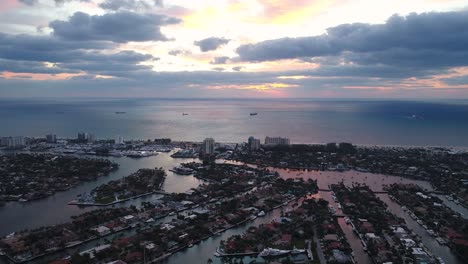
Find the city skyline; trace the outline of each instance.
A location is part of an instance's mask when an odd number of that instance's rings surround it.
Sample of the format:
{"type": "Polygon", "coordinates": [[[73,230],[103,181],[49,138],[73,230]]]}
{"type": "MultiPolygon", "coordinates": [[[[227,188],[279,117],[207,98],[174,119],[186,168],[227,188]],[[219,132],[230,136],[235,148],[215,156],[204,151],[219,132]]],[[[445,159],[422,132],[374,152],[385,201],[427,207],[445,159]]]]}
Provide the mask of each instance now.
{"type": "Polygon", "coordinates": [[[406,1],[297,1],[293,4],[283,1],[258,0],[254,1],[234,0],[194,2],[179,0],[175,1],[147,0],[7,0],[0,3],[0,40],[0,96],[5,98],[66,97],[167,97],[194,98],[406,98],[424,99],[445,98],[468,98],[468,14],[466,2],[457,0],[445,1],[432,0],[406,1]]]}

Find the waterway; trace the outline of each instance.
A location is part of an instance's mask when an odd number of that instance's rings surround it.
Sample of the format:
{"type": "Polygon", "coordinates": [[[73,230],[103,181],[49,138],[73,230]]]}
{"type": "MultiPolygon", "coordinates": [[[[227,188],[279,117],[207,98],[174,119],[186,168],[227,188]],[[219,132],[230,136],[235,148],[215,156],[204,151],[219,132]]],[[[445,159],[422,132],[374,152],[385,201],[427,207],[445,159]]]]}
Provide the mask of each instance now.
{"type": "MultiPolygon", "coordinates": [[[[167,192],[184,192],[201,184],[203,181],[191,176],[184,176],[175,174],[169,170],[181,163],[195,161],[199,161],[196,159],[174,159],[170,157],[171,153],[162,153],[156,156],[136,159],[125,157],[109,157],[109,159],[119,164],[119,169],[111,173],[107,176],[99,177],[96,181],[86,182],[81,184],[75,188],[62,192],[58,192],[51,196],[44,199],[24,203],[16,202],[9,202],[5,206],[0,208],[0,237],[15,231],[34,228],[47,225],[52,225],[69,221],[71,216],[78,215],[84,212],[97,209],[97,207],[81,207],[68,205],[68,202],[75,199],[78,194],[91,191],[95,187],[113,180],[117,180],[121,178],[129,175],[141,168],[150,168],[161,167],[166,170],[167,176],[162,187],[167,192]]],[[[116,207],[120,207],[134,205],[140,205],[142,201],[149,201],[158,197],[156,194],[152,196],[147,196],[114,205],[116,207]]]]}
{"type": "MultiPolygon", "coordinates": [[[[79,207],[66,204],[75,198],[79,193],[87,192],[101,184],[126,176],[141,168],[163,167],[168,174],[162,189],[168,192],[184,192],[201,184],[202,181],[192,176],[177,175],[167,170],[184,162],[199,161],[195,159],[174,159],[170,157],[170,153],[162,153],[157,156],[135,159],[124,157],[110,159],[120,165],[119,170],[112,172],[109,176],[101,177],[95,181],[83,183],[77,187],[67,191],[58,193],[45,199],[26,203],[10,202],[4,207],[0,209],[0,236],[23,229],[55,224],[69,221],[71,216],[80,214],[86,211],[96,209],[96,207],[79,207]]],[[[417,184],[428,190],[433,190],[428,182],[407,179],[399,177],[353,171],[340,172],[334,171],[302,171],[283,169],[275,169],[284,178],[297,178],[312,179],[317,180],[320,189],[328,189],[329,185],[343,181],[347,185],[359,183],[369,185],[373,191],[382,191],[384,185],[395,183],[410,183],[417,184]]],[[[264,217],[259,218],[242,226],[228,230],[219,236],[213,237],[201,242],[193,247],[177,253],[167,259],[164,263],[193,263],[194,259],[199,263],[206,263],[209,257],[216,263],[221,261],[213,255],[221,240],[225,240],[230,236],[243,234],[249,226],[267,223],[276,217],[280,215],[281,209],[269,213],[264,217]]],[[[461,263],[447,247],[441,246],[431,237],[395,203],[390,200],[386,194],[379,194],[380,198],[389,205],[389,210],[396,215],[405,219],[408,226],[421,236],[424,244],[434,255],[442,257],[446,263],[461,263]]],[[[358,263],[371,263],[369,258],[363,250],[358,237],[352,232],[351,227],[345,224],[342,218],[338,221],[355,253],[355,258],[358,263]]],[[[142,201],[156,199],[157,195],[140,198],[116,205],[120,206],[139,205],[142,201]]],[[[327,200],[333,204],[335,203],[331,197],[330,193],[325,191],[316,195],[327,200]]],[[[98,241],[80,247],[79,250],[83,250],[103,241],[98,241]]],[[[227,161],[231,163],[240,164],[240,163],[227,161]]],[[[160,221],[171,220],[167,218],[160,221]]]]}

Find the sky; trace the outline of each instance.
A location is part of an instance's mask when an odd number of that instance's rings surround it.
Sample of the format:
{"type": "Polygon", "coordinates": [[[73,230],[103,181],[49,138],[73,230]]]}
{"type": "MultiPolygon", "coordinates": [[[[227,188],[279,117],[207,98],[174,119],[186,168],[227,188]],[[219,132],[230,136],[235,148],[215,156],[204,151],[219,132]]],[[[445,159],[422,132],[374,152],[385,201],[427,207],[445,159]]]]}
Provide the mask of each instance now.
{"type": "Polygon", "coordinates": [[[432,99],[447,98],[468,99],[468,3],[464,0],[298,0],[291,1],[267,0],[52,0],[0,0],[0,98],[79,97],[238,98],[363,98],[432,99]]]}

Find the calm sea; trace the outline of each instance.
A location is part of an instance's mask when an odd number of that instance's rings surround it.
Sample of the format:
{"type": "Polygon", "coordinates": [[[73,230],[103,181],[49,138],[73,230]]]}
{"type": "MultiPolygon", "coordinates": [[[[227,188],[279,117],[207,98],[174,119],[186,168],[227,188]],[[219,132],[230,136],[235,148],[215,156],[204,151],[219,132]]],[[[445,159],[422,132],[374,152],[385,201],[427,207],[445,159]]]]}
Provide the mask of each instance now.
{"type": "Polygon", "coordinates": [[[48,99],[46,100],[0,100],[0,136],[43,136],[52,132],[59,137],[76,137],[77,133],[82,131],[95,133],[97,138],[115,138],[118,134],[127,139],[143,139],[167,137],[177,140],[201,141],[206,137],[212,137],[221,142],[244,142],[251,135],[262,139],[266,136],[278,136],[289,137],[293,143],[351,142],[356,144],[377,145],[404,145],[457,146],[468,147],[468,101],[416,102],[412,101],[326,100],[295,100],[189,99],[89,99],[71,100],[48,99]],[[252,117],[249,113],[259,113],[252,117]]]}

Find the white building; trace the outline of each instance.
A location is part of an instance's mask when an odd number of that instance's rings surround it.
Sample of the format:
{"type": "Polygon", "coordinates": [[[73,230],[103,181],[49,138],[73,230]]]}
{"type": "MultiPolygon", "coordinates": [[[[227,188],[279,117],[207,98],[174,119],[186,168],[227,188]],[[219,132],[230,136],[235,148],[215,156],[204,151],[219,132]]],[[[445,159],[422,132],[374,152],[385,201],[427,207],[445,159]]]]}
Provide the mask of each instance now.
{"type": "Polygon", "coordinates": [[[260,147],[260,139],[256,139],[252,136],[248,138],[248,142],[249,148],[251,151],[258,150],[260,147]]]}
{"type": "Polygon", "coordinates": [[[213,154],[214,152],[215,144],[215,140],[212,138],[206,138],[203,142],[202,148],[201,150],[203,154],[213,154]]]}
{"type": "Polygon", "coordinates": [[[267,137],[269,136],[265,137],[265,145],[289,145],[290,143],[290,142],[289,138],[275,137],[267,137]]]}

